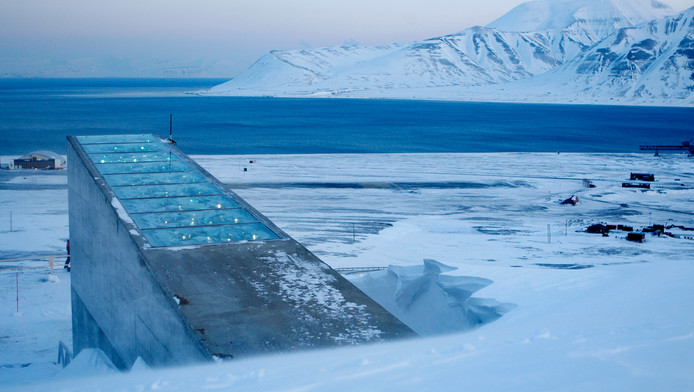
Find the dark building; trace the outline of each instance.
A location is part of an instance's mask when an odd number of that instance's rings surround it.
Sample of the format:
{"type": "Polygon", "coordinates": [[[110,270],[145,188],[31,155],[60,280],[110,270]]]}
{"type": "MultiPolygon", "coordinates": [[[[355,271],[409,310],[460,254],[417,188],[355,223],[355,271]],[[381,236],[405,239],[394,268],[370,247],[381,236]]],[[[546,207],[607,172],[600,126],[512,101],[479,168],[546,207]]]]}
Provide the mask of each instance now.
{"type": "Polygon", "coordinates": [[[61,156],[55,153],[48,151],[36,151],[13,160],[14,169],[62,169],[65,165],[65,159],[61,156]]]}
{"type": "Polygon", "coordinates": [[[654,174],[650,173],[630,173],[630,180],[634,180],[647,181],[651,182],[655,181],[655,177],[654,174]]]}

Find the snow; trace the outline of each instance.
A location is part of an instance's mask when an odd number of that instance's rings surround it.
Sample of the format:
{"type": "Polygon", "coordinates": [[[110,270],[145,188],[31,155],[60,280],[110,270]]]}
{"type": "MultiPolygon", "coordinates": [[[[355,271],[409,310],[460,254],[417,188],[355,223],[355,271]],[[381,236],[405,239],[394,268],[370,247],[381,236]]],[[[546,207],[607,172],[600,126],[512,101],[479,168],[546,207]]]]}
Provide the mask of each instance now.
{"type": "Polygon", "coordinates": [[[114,208],[118,215],[120,219],[127,223],[134,225],[134,223],[132,219],[126,211],[118,199],[114,197],[111,201],[111,204],[114,208]]]}
{"type": "MultiPolygon", "coordinates": [[[[94,376],[95,375],[105,375],[111,373],[118,373],[117,369],[106,355],[105,353],[98,349],[84,349],[72,359],[72,360],[59,374],[55,379],[61,379],[79,377],[83,377],[86,375],[94,376]]],[[[141,369],[142,364],[138,364],[138,369],[141,369]]],[[[136,362],[133,366],[137,364],[136,362]]]]}
{"type": "Polygon", "coordinates": [[[457,33],[409,43],[378,47],[346,46],[306,50],[272,51],[236,78],[198,94],[203,95],[412,99],[474,101],[694,106],[694,83],[691,78],[691,43],[694,39],[693,8],[677,14],[672,8],[656,0],[541,0],[523,3],[486,27],[475,26],[457,33]],[[642,44],[654,40],[655,48],[644,49],[642,44]]]}
{"type": "MultiPolygon", "coordinates": [[[[329,336],[336,341],[354,344],[363,341],[376,341],[384,333],[372,325],[369,313],[365,311],[365,306],[347,302],[340,291],[334,285],[335,277],[323,273],[323,266],[289,255],[283,252],[276,252],[273,257],[261,258],[262,262],[273,265],[272,273],[265,277],[278,283],[280,296],[288,299],[290,303],[296,303],[298,308],[320,308],[322,314],[330,315],[330,319],[350,318],[353,322],[354,328],[350,330],[346,330],[338,336],[329,336]]],[[[270,294],[258,289],[265,286],[259,282],[250,282],[258,291],[257,295],[264,300],[270,294]]],[[[301,334],[309,334],[308,330],[296,330],[295,332],[301,334]]],[[[309,313],[305,313],[303,317],[312,318],[309,313]]],[[[309,320],[318,323],[322,320],[309,320]]]]}
{"type": "MultiPolygon", "coordinates": [[[[246,391],[315,390],[523,390],[608,391],[693,390],[694,315],[689,310],[694,299],[694,240],[647,235],[645,243],[626,242],[626,232],[614,231],[607,238],[583,231],[591,223],[625,224],[639,228],[657,223],[694,227],[694,176],[691,159],[684,155],[499,153],[495,154],[422,154],[199,156],[193,158],[332,267],[390,267],[390,271],[346,276],[368,291],[367,284],[385,293],[383,298],[429,322],[416,328],[446,327],[424,338],[353,347],[257,357],[190,367],[148,370],[143,366],[128,373],[96,373],[103,364],[94,353],[75,362],[73,378],[60,378],[65,371],[56,363],[58,341],[71,345],[69,272],[56,268],[57,282],[50,282],[47,270],[0,271],[0,390],[123,391],[157,390],[178,391],[213,389],[246,391]],[[648,191],[620,187],[632,172],[655,173],[656,180],[648,191]],[[462,325],[475,318],[466,317],[455,323],[456,308],[470,310],[484,322],[462,325]],[[253,170],[243,172],[230,162],[245,162],[256,159],[253,170]],[[15,278],[19,278],[21,317],[16,317],[15,278]],[[576,206],[559,204],[573,194],[581,200],[576,206]],[[597,188],[584,188],[583,179],[590,179],[597,188]],[[484,311],[497,308],[497,315],[484,311]]],[[[33,225],[22,225],[25,237],[2,231],[0,256],[63,250],[67,229],[66,189],[50,190],[14,185],[0,193],[0,206],[12,205],[20,216],[31,216],[33,225]],[[23,238],[32,239],[31,248],[21,242],[23,238]]],[[[318,290],[312,300],[328,303],[337,299],[319,290],[319,282],[308,280],[318,290]]],[[[283,276],[284,288],[290,296],[297,283],[293,277],[283,276]]]]}
{"type": "Polygon", "coordinates": [[[470,298],[473,293],[489,285],[493,282],[484,278],[440,275],[444,272],[449,272],[457,269],[430,259],[423,259],[423,266],[389,266],[387,271],[369,273],[351,281],[359,288],[421,336],[429,336],[438,334],[469,330],[495,320],[514,308],[514,304],[501,304],[492,299],[470,298]]]}
{"type": "Polygon", "coordinates": [[[647,0],[540,0],[527,2],[521,4],[487,26],[506,31],[526,31],[559,30],[572,28],[572,25],[580,23],[587,24],[596,24],[595,28],[618,28],[636,25],[640,23],[662,18],[675,14],[674,10],[669,6],[659,1],[647,0]]]}

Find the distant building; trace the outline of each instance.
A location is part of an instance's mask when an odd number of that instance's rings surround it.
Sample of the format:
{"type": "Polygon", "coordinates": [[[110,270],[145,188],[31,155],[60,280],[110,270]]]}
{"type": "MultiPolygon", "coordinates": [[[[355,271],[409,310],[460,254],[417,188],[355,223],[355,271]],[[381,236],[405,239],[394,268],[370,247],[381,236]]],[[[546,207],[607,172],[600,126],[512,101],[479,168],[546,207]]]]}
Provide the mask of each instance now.
{"type": "Polygon", "coordinates": [[[66,163],[65,159],[59,154],[49,151],[42,150],[30,153],[14,160],[13,163],[15,169],[63,169],[66,163]]]}

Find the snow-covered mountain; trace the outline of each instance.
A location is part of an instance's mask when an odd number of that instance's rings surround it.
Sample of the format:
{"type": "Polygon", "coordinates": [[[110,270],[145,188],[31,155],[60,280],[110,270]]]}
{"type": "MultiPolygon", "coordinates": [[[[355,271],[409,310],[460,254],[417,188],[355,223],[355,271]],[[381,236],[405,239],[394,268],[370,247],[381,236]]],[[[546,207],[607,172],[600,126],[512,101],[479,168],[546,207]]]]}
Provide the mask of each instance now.
{"type": "Polygon", "coordinates": [[[487,26],[505,31],[527,31],[566,30],[583,34],[597,40],[610,34],[616,29],[632,26],[654,19],[660,19],[675,13],[671,7],[657,0],[537,0],[521,4],[487,26]]]}
{"type": "Polygon", "coordinates": [[[587,102],[605,102],[612,98],[604,94],[605,85],[623,87],[612,92],[635,103],[661,103],[659,100],[686,99],[691,96],[691,84],[686,77],[689,68],[687,43],[680,40],[692,35],[694,28],[688,21],[691,10],[678,14],[667,5],[656,0],[540,0],[522,4],[485,27],[475,26],[454,34],[410,43],[376,47],[352,45],[311,50],[273,51],[263,57],[237,78],[211,89],[208,93],[224,95],[322,96],[455,99],[462,100],[506,100],[557,101],[551,91],[572,82],[571,98],[576,98],[575,89],[582,92],[587,102]],[[637,93],[633,88],[635,78],[647,82],[648,88],[637,93]],[[519,92],[528,92],[529,87],[537,95],[519,96],[519,92]],[[668,54],[671,61],[655,61],[668,54]],[[620,67],[627,67],[619,72],[615,70],[620,67]]]}
{"type": "Polygon", "coordinates": [[[564,81],[574,92],[583,89],[583,94],[595,97],[608,95],[615,98],[651,101],[663,100],[669,102],[680,99],[694,104],[694,7],[672,17],[656,20],[634,27],[623,28],[598,43],[566,65],[547,74],[544,80],[564,81]]]}

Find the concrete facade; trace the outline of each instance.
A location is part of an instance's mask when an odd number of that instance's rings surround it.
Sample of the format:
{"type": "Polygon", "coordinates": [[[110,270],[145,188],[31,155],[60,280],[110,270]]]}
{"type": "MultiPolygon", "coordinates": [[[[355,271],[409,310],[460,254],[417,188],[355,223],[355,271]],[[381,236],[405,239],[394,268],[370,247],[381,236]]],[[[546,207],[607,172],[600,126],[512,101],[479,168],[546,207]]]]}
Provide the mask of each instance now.
{"type": "Polygon", "coordinates": [[[361,343],[416,336],[411,330],[253,208],[173,146],[165,145],[169,152],[175,155],[234,200],[278,236],[272,239],[184,246],[152,246],[146,229],[138,226],[123,209],[110,184],[76,137],[68,137],[68,186],[72,271],[73,340],[75,354],[87,347],[99,347],[122,369],[129,368],[138,356],[153,366],[173,365],[210,360],[214,357],[228,358],[249,356],[261,353],[361,343]]]}
{"type": "Polygon", "coordinates": [[[131,225],[121,219],[111,204],[113,196],[109,195],[102,179],[88,168],[89,163],[70,144],[68,150],[68,192],[71,250],[71,281],[74,354],[78,353],[81,349],[93,347],[102,349],[119,368],[129,368],[139,355],[151,366],[208,360],[210,356],[195,338],[190,325],[184,321],[171,296],[162,285],[158,284],[156,277],[149,268],[137,244],[130,233],[131,225]]]}

